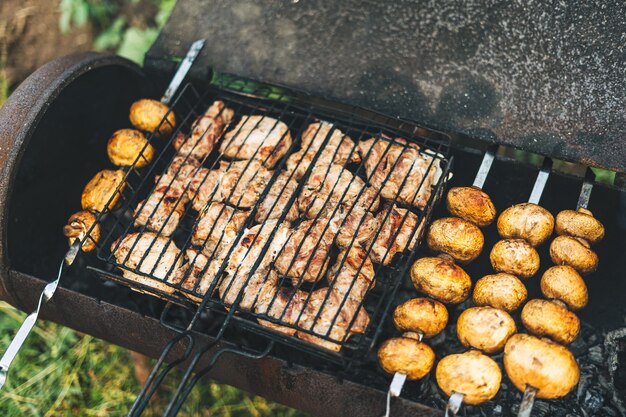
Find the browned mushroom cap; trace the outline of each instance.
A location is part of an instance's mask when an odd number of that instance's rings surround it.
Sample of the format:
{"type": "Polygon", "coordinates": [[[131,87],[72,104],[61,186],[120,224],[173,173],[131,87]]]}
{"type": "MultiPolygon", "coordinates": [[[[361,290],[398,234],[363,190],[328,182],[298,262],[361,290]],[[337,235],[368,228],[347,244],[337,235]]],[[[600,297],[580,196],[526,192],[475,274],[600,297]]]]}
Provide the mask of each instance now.
{"type": "Polygon", "coordinates": [[[394,312],[394,324],[398,330],[421,333],[426,338],[432,337],[440,333],[445,327],[448,321],[448,314],[447,310],[443,304],[430,298],[413,298],[399,305],[394,312]]]}
{"type": "Polygon", "coordinates": [[[107,151],[110,161],[117,166],[134,166],[138,168],[144,167],[152,161],[154,153],[154,149],[141,132],[133,129],[120,129],[113,133],[107,144],[107,151]]]}
{"type": "Polygon", "coordinates": [[[523,392],[528,385],[538,389],[537,397],[544,399],[553,399],[562,397],[569,393],[579,381],[579,368],[573,355],[569,350],[560,345],[525,334],[516,334],[509,339],[504,350],[504,364],[507,374],[517,389],[523,392]]]}
{"type": "Polygon", "coordinates": [[[580,329],[580,323],[578,317],[572,312],[558,302],[540,299],[533,299],[528,302],[521,311],[521,320],[527,330],[537,336],[546,336],[561,344],[570,344],[577,336],[580,329]]]}
{"type": "Polygon", "coordinates": [[[541,291],[546,298],[555,299],[562,301],[572,310],[577,310],[586,306],[588,301],[588,291],[584,281],[578,272],[572,267],[565,265],[554,266],[545,271],[541,279],[541,291]]]}
{"type": "Polygon", "coordinates": [[[569,265],[583,275],[593,272],[597,269],[598,261],[598,257],[596,253],[588,247],[590,246],[585,240],[568,236],[559,236],[553,240],[550,246],[550,255],[553,262],[557,265],[569,265]]]}
{"type": "Polygon", "coordinates": [[[572,210],[564,210],[557,214],[556,219],[556,226],[555,230],[558,235],[568,235],[584,239],[593,244],[601,240],[604,236],[604,226],[593,215],[590,211],[584,208],[581,208],[576,211],[572,210]]]}
{"type": "Polygon", "coordinates": [[[125,186],[124,179],[124,171],[120,170],[115,171],[111,170],[102,170],[95,175],[84,188],[81,198],[82,209],[94,212],[101,212],[107,210],[112,210],[116,208],[119,202],[121,193],[125,186]]]}
{"type": "Polygon", "coordinates": [[[426,344],[412,337],[399,337],[385,341],[381,346],[378,352],[379,363],[385,371],[392,374],[398,372],[405,374],[409,380],[419,379],[423,377],[431,370],[434,363],[435,357],[433,350],[426,344]]]}
{"type": "Polygon", "coordinates": [[[536,274],[540,266],[540,259],[537,252],[526,240],[518,239],[507,239],[496,242],[490,254],[490,259],[493,269],[497,272],[502,272],[511,274],[523,279],[531,277],[536,274]]]}
{"type": "Polygon", "coordinates": [[[465,310],[459,317],[457,323],[457,335],[462,344],[467,347],[471,347],[490,354],[500,351],[504,346],[509,337],[516,332],[516,326],[514,321],[510,315],[502,310],[491,307],[473,307],[465,310]]]}
{"type": "Polygon", "coordinates": [[[65,236],[68,237],[69,244],[71,247],[75,240],[84,240],[81,247],[84,252],[89,252],[95,249],[96,245],[99,241],[100,237],[100,225],[96,223],[96,217],[91,213],[87,211],[79,211],[71,216],[68,220],[67,225],[64,226],[63,231],[65,236]],[[84,239],[88,232],[89,234],[89,239],[84,239]]]}
{"type": "Polygon", "coordinates": [[[140,99],[131,105],[129,118],[132,125],[138,129],[151,132],[159,129],[157,133],[165,135],[171,133],[176,124],[174,112],[169,112],[169,107],[159,101],[150,99],[140,99]],[[167,114],[167,119],[161,123],[167,114]]]}
{"type": "Polygon", "coordinates": [[[459,263],[467,263],[475,259],[481,253],[484,243],[484,238],[482,233],[478,227],[472,223],[462,219],[454,217],[448,217],[435,220],[431,225],[427,237],[427,242],[430,249],[436,253],[444,253],[450,255],[459,263]]]}
{"type": "Polygon", "coordinates": [[[431,297],[444,303],[457,304],[467,299],[469,295],[471,287],[471,280],[468,274],[459,266],[455,264],[453,260],[447,257],[427,257],[416,260],[411,269],[411,278],[414,285],[417,290],[430,296],[431,297]]]}
{"type": "Polygon", "coordinates": [[[472,405],[478,405],[490,400],[496,395],[500,387],[501,379],[501,372],[496,362],[492,359],[477,351],[473,350],[460,354],[452,354],[441,359],[436,368],[436,377],[439,387],[449,396],[456,392],[464,395],[463,402],[472,405]]]}
{"type": "Polygon", "coordinates": [[[499,274],[488,275],[478,280],[475,285],[473,292],[473,303],[480,306],[490,306],[510,312],[517,310],[526,299],[527,295],[527,290],[524,284],[518,278],[513,275],[505,273],[497,273],[499,274]]]}
{"type": "Polygon", "coordinates": [[[554,216],[542,207],[532,203],[522,203],[508,208],[502,212],[497,221],[497,227],[501,236],[506,239],[518,238],[527,240],[533,246],[541,245],[552,233],[554,226],[554,216]]]}
{"type": "Polygon", "coordinates": [[[479,188],[475,187],[454,187],[449,190],[446,200],[447,209],[453,215],[473,223],[480,227],[484,227],[492,223],[496,215],[496,209],[489,196],[479,188]]]}

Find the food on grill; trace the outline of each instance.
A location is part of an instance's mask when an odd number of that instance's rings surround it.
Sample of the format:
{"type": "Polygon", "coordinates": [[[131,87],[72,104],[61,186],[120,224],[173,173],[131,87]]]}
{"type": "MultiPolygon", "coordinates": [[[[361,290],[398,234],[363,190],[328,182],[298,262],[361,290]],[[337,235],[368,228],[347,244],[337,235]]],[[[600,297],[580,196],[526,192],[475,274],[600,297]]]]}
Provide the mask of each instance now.
{"type": "Polygon", "coordinates": [[[280,248],[284,246],[291,232],[286,223],[279,223],[275,221],[268,221],[263,224],[254,226],[244,231],[243,235],[229,257],[225,272],[225,276],[219,288],[220,297],[226,304],[234,304],[241,290],[245,288],[243,297],[240,301],[238,308],[243,309],[250,309],[258,297],[262,287],[266,280],[272,278],[270,267],[271,262],[275,260],[280,248]],[[266,247],[266,251],[262,259],[259,258],[266,247]]]}
{"type": "Polygon", "coordinates": [[[507,374],[517,389],[523,392],[528,385],[537,389],[537,397],[543,399],[553,399],[562,397],[569,393],[579,381],[579,368],[573,355],[568,349],[555,343],[524,334],[516,334],[509,339],[504,350],[504,364],[507,374]]]}
{"type": "MultiPolygon", "coordinates": [[[[282,287],[278,287],[272,280],[267,280],[263,286],[254,307],[257,314],[264,314],[285,324],[295,326],[302,312],[309,294],[301,290],[282,287]]],[[[277,324],[267,320],[258,319],[259,324],[274,330],[290,335],[296,335],[296,328],[277,324]]]]}
{"type": "Polygon", "coordinates": [[[490,400],[496,395],[500,387],[501,379],[502,375],[499,367],[494,360],[476,350],[473,350],[459,354],[455,354],[449,355],[441,359],[436,368],[436,377],[438,385],[447,396],[451,396],[455,392],[463,395],[463,402],[472,405],[478,405],[490,400]]]}
{"type": "Polygon", "coordinates": [[[320,346],[333,351],[338,351],[342,348],[340,343],[346,340],[352,334],[363,333],[369,323],[369,316],[361,304],[336,289],[321,288],[312,292],[298,323],[300,329],[311,331],[322,338],[301,330],[297,332],[298,338],[320,346]],[[332,342],[321,337],[331,338],[332,342]]]}
{"type": "Polygon", "coordinates": [[[400,337],[389,339],[382,344],[378,351],[378,357],[381,367],[387,372],[392,374],[399,373],[405,374],[409,380],[413,380],[422,378],[432,369],[435,359],[435,355],[431,347],[419,340],[419,335],[409,332],[400,337]]]}
{"type": "Polygon", "coordinates": [[[396,328],[401,331],[408,331],[422,334],[424,338],[428,338],[433,337],[443,331],[448,321],[448,313],[446,307],[441,303],[429,298],[413,298],[397,306],[394,312],[394,323],[396,328]]]}
{"type": "Polygon", "coordinates": [[[491,307],[472,307],[463,311],[459,317],[457,323],[457,335],[461,343],[465,346],[477,349],[489,354],[495,353],[503,349],[507,340],[517,331],[516,326],[512,317],[506,311],[491,307]]]}
{"type": "Polygon", "coordinates": [[[376,216],[376,218],[381,226],[379,231],[372,245],[370,256],[375,263],[386,265],[390,264],[396,254],[406,250],[411,251],[414,249],[425,222],[425,218],[418,224],[419,220],[418,216],[410,211],[387,203],[376,216]]]}
{"type": "Polygon", "coordinates": [[[157,134],[166,135],[172,132],[176,124],[175,114],[164,104],[159,101],[151,99],[140,99],[131,105],[129,118],[132,125],[137,129],[150,132],[154,131],[158,128],[157,134]],[[162,119],[163,123],[161,124],[162,119]]]}
{"type": "Polygon", "coordinates": [[[222,170],[218,169],[211,170],[201,167],[191,179],[188,186],[187,193],[188,198],[191,200],[193,209],[200,213],[211,201],[219,202],[223,201],[223,197],[219,188],[219,185],[223,174],[222,170]]]}
{"type": "Polygon", "coordinates": [[[502,238],[507,239],[523,239],[529,242],[533,246],[537,246],[544,242],[553,232],[555,221],[551,213],[542,207],[532,203],[521,203],[508,208],[501,213],[498,219],[497,224],[498,231],[502,238]]]}
{"type": "Polygon", "coordinates": [[[334,265],[329,269],[328,278],[330,288],[335,290],[342,294],[346,294],[352,299],[360,303],[363,299],[369,289],[374,287],[374,279],[375,273],[373,265],[365,250],[359,246],[353,246],[348,250],[344,250],[340,252],[334,265]]]}
{"type": "Polygon", "coordinates": [[[509,273],[523,279],[532,277],[536,274],[540,266],[540,259],[538,254],[534,247],[529,244],[526,240],[520,239],[506,239],[499,241],[494,245],[490,254],[490,259],[493,269],[497,272],[509,273]]]}
{"type": "Polygon", "coordinates": [[[522,322],[528,331],[539,337],[546,336],[561,344],[568,344],[574,341],[578,334],[580,329],[580,323],[578,317],[558,301],[553,301],[538,299],[533,299],[528,302],[522,310],[521,315],[522,322]]]}
{"type": "Polygon", "coordinates": [[[566,265],[554,266],[545,271],[541,279],[541,291],[546,298],[559,300],[563,302],[572,310],[577,310],[586,306],[588,299],[588,291],[585,282],[575,269],[566,265]]]}
{"type": "MultiPolygon", "coordinates": [[[[218,278],[218,273],[223,261],[223,256],[218,255],[210,259],[201,252],[191,249],[185,250],[186,263],[175,271],[170,280],[173,285],[182,283],[181,288],[193,293],[181,292],[187,297],[197,302],[201,302],[203,297],[218,278]]],[[[217,283],[213,288],[213,293],[217,288],[217,283]]]]}
{"type": "Polygon", "coordinates": [[[582,275],[586,275],[595,271],[599,262],[597,254],[591,249],[589,243],[583,239],[567,236],[557,236],[552,242],[550,246],[550,255],[553,262],[557,265],[568,265],[572,267],[582,275]]]}
{"type": "Polygon", "coordinates": [[[111,170],[102,170],[95,175],[88,183],[82,192],[81,201],[82,209],[94,212],[102,212],[106,210],[114,210],[118,205],[121,194],[125,186],[124,179],[124,171],[120,170],[115,171],[111,170]]]}
{"type": "Polygon", "coordinates": [[[82,241],[81,248],[83,252],[89,252],[95,249],[100,237],[100,225],[96,221],[96,217],[88,211],[80,211],[71,215],[63,229],[64,234],[68,239],[70,247],[77,240],[82,241]],[[86,240],[87,233],[89,233],[88,237],[86,240]]]}
{"type": "Polygon", "coordinates": [[[157,178],[157,183],[153,192],[149,195],[147,199],[139,202],[134,212],[135,222],[135,226],[140,227],[145,226],[148,230],[156,232],[164,236],[169,236],[174,233],[184,212],[188,197],[185,191],[185,178],[169,174],[165,174],[157,178]]]}
{"type": "Polygon", "coordinates": [[[492,223],[496,216],[496,209],[489,196],[479,188],[475,187],[453,187],[448,191],[446,199],[446,205],[448,210],[452,215],[468,221],[475,224],[480,227],[485,227],[492,223]]]}
{"type": "Polygon", "coordinates": [[[225,202],[240,208],[250,208],[255,205],[272,177],[272,172],[264,168],[260,162],[243,160],[229,163],[223,162],[220,163],[221,176],[219,180],[219,193],[225,202]]]}
{"type": "Polygon", "coordinates": [[[362,180],[340,165],[331,165],[329,166],[316,166],[307,180],[298,198],[299,209],[310,219],[315,218],[321,212],[333,208],[340,204],[345,204],[351,206],[357,204],[367,210],[374,211],[379,207],[379,202],[373,189],[367,187],[362,180]]]}
{"type": "Polygon", "coordinates": [[[201,213],[192,235],[191,244],[202,247],[202,251],[209,256],[213,257],[216,251],[223,252],[227,252],[234,242],[238,234],[243,227],[249,213],[244,211],[238,210],[220,203],[212,202],[201,213]]]}
{"type": "Polygon", "coordinates": [[[152,161],[154,154],[154,149],[141,132],[133,129],[121,129],[113,133],[107,144],[107,151],[109,159],[114,165],[121,166],[134,166],[138,168],[144,167],[152,161]]]}
{"type": "Polygon", "coordinates": [[[296,191],[298,184],[296,180],[290,177],[290,173],[283,171],[277,178],[263,199],[258,205],[255,220],[260,223],[270,219],[278,220],[285,211],[287,211],[284,220],[290,222],[295,221],[299,215],[297,198],[293,202],[287,209],[289,201],[296,191]]]}
{"type": "Polygon", "coordinates": [[[359,142],[358,151],[365,162],[365,168],[369,183],[374,189],[379,190],[382,197],[392,201],[421,208],[425,207],[430,197],[432,186],[438,182],[441,172],[439,161],[431,156],[419,152],[419,146],[413,143],[407,143],[405,139],[373,138],[368,140],[359,142]]]}
{"type": "Polygon", "coordinates": [[[471,286],[471,280],[468,274],[460,267],[448,256],[442,256],[438,257],[427,257],[416,260],[411,268],[411,277],[413,284],[418,291],[424,293],[437,300],[444,303],[457,304],[467,299],[469,295],[471,286]]]}
{"type": "Polygon", "coordinates": [[[280,274],[290,277],[294,286],[298,286],[300,282],[315,282],[320,280],[324,275],[328,266],[329,258],[328,254],[335,237],[335,233],[330,222],[324,219],[304,221],[295,229],[280,252],[275,262],[274,266],[280,274]]]}
{"type": "Polygon", "coordinates": [[[460,218],[454,217],[448,217],[435,220],[431,225],[427,237],[427,243],[429,248],[436,253],[444,253],[449,255],[458,262],[463,264],[470,262],[478,257],[484,245],[484,238],[482,233],[476,225],[460,218]]]}
{"type": "Polygon", "coordinates": [[[516,276],[505,273],[497,273],[499,274],[488,275],[483,277],[476,282],[473,292],[473,303],[479,306],[489,306],[503,310],[510,313],[518,309],[527,297],[527,290],[525,286],[516,276]]]}
{"type": "Polygon", "coordinates": [[[556,225],[555,230],[558,235],[567,235],[584,239],[592,244],[596,243],[604,238],[604,226],[593,215],[590,211],[584,208],[580,208],[576,211],[572,210],[564,210],[557,214],[556,219],[556,225]]]}
{"type": "Polygon", "coordinates": [[[172,283],[172,274],[182,265],[182,257],[179,250],[171,240],[150,232],[128,234],[113,242],[111,246],[111,251],[125,278],[166,293],[173,293],[175,289],[166,283],[172,283]]]}
{"type": "Polygon", "coordinates": [[[225,134],[219,149],[221,154],[233,159],[246,160],[254,159],[262,162],[264,166],[270,169],[274,167],[280,158],[286,154],[291,146],[292,140],[288,127],[286,124],[273,118],[261,115],[255,115],[251,116],[243,116],[238,124],[231,130],[225,134]]]}
{"type": "Polygon", "coordinates": [[[312,161],[319,151],[319,155],[314,166],[314,167],[323,169],[335,164],[342,166],[349,162],[360,163],[360,157],[356,150],[356,146],[352,139],[336,128],[330,123],[322,121],[318,123],[313,123],[309,125],[302,135],[301,144],[301,149],[297,152],[293,153],[286,161],[287,170],[294,173],[296,179],[303,177],[312,161]],[[330,133],[330,137],[324,147],[324,142],[330,133]]]}
{"type": "Polygon", "coordinates": [[[345,203],[328,210],[333,214],[332,220],[334,229],[337,230],[335,242],[338,247],[342,249],[357,245],[367,248],[374,238],[381,225],[377,218],[359,204],[354,204],[351,208],[345,203]]]}
{"type": "Polygon", "coordinates": [[[192,127],[191,135],[188,137],[181,132],[174,139],[172,144],[177,151],[178,155],[185,156],[196,159],[198,161],[202,161],[211,153],[220,137],[231,122],[234,116],[234,111],[226,107],[223,101],[215,101],[207,110],[206,112],[195,121],[192,127]]]}

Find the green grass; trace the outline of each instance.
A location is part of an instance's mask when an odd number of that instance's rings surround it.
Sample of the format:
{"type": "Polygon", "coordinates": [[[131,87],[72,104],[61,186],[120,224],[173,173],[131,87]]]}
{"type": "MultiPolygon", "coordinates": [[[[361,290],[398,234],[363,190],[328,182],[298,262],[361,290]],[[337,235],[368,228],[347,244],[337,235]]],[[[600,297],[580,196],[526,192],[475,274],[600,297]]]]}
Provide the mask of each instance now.
{"type": "MultiPolygon", "coordinates": [[[[140,388],[135,378],[133,363],[127,350],[87,335],[83,335],[54,323],[39,321],[12,366],[6,385],[0,393],[0,416],[5,417],[39,416],[44,417],[73,416],[121,416],[127,412],[140,388]]],[[[249,394],[235,388],[206,381],[197,386],[188,399],[180,416],[302,416],[302,413],[249,394]]],[[[26,315],[0,301],[0,354],[6,347],[26,315]]],[[[159,416],[175,389],[175,378],[170,378],[146,416],[159,416]]]]}

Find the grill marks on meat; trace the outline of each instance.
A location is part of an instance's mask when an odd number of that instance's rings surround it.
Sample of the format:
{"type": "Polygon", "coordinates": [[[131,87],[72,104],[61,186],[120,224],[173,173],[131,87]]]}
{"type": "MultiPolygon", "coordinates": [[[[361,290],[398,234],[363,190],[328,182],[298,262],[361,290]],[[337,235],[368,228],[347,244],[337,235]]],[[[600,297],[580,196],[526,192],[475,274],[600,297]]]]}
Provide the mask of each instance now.
{"type": "Polygon", "coordinates": [[[280,274],[290,277],[295,287],[301,282],[316,282],[324,276],[328,263],[329,254],[336,232],[329,221],[325,219],[304,221],[294,230],[276,259],[274,266],[280,274]]]}
{"type": "Polygon", "coordinates": [[[231,247],[244,225],[249,213],[244,211],[238,210],[217,202],[212,202],[201,213],[198,221],[192,235],[192,244],[203,248],[202,251],[209,256],[213,257],[215,253],[226,253],[231,247]]]}
{"type": "Polygon", "coordinates": [[[146,200],[139,202],[134,214],[136,227],[145,226],[148,230],[156,232],[164,236],[170,236],[176,229],[185,209],[185,205],[188,201],[186,191],[186,184],[184,178],[167,173],[156,179],[157,183],[155,189],[146,200]]]}
{"type": "MultiPolygon", "coordinates": [[[[177,269],[174,273],[171,279],[171,284],[178,285],[182,283],[181,288],[189,292],[182,292],[185,296],[196,302],[200,302],[213,283],[219,279],[218,272],[225,258],[224,256],[219,254],[210,260],[206,255],[193,249],[188,249],[185,251],[186,259],[186,263],[177,269]]],[[[213,292],[217,287],[215,285],[213,292]]]]}
{"type": "Polygon", "coordinates": [[[370,256],[374,262],[388,265],[392,260],[396,253],[402,252],[406,250],[412,251],[416,244],[419,236],[424,225],[424,218],[418,226],[419,219],[417,215],[406,209],[400,208],[395,205],[386,204],[382,211],[376,216],[378,221],[382,225],[379,233],[372,245],[370,256]]]}
{"type": "Polygon", "coordinates": [[[276,164],[288,151],[292,144],[292,139],[287,124],[270,117],[259,115],[253,116],[243,116],[235,128],[226,133],[223,140],[220,145],[220,153],[232,159],[245,160],[253,159],[261,162],[269,169],[273,168],[276,164]]]}
{"type": "Polygon", "coordinates": [[[220,137],[231,122],[234,116],[234,111],[226,107],[223,101],[215,101],[207,110],[207,111],[194,122],[191,134],[187,139],[184,134],[180,133],[174,138],[173,145],[179,155],[184,156],[189,156],[199,161],[203,160],[211,153],[220,137]]]}
{"type": "Polygon", "coordinates": [[[286,223],[281,223],[271,220],[263,224],[254,226],[246,230],[231,254],[225,271],[226,275],[219,288],[219,295],[226,304],[234,304],[240,292],[244,289],[244,293],[239,305],[239,309],[251,309],[263,285],[270,275],[270,264],[275,260],[277,255],[288,239],[291,231],[286,223]],[[260,262],[255,270],[254,267],[265,247],[268,248],[260,262]]]}
{"type": "MultiPolygon", "coordinates": [[[[322,288],[312,292],[298,323],[299,327],[319,335],[328,337],[338,342],[343,342],[352,334],[363,333],[369,323],[369,317],[364,308],[360,307],[360,303],[356,302],[345,294],[334,289],[322,288]]],[[[303,331],[299,330],[296,335],[301,339],[333,351],[341,350],[341,345],[303,331]]]]}
{"type": "Polygon", "coordinates": [[[338,231],[335,240],[335,244],[341,249],[345,249],[353,246],[360,245],[366,247],[371,243],[380,226],[379,220],[361,205],[356,204],[350,208],[344,204],[339,206],[332,217],[333,229],[338,231]]]}
{"type": "Polygon", "coordinates": [[[219,183],[219,192],[224,201],[236,207],[243,208],[250,208],[254,206],[259,199],[261,194],[267,186],[272,178],[273,172],[266,169],[257,161],[238,161],[229,163],[222,162],[221,165],[222,174],[219,183]]]}
{"type": "Polygon", "coordinates": [[[323,210],[328,207],[334,207],[340,204],[346,204],[353,205],[357,203],[374,212],[378,207],[379,203],[375,192],[369,191],[362,179],[354,175],[343,167],[339,165],[332,165],[330,166],[316,166],[313,170],[308,178],[298,199],[300,211],[305,214],[307,218],[314,218],[323,210]]]}
{"type": "Polygon", "coordinates": [[[192,203],[193,209],[200,213],[211,201],[218,202],[223,201],[223,199],[219,186],[223,173],[220,169],[212,170],[204,168],[200,168],[190,181],[187,194],[192,203]]]}
{"type": "Polygon", "coordinates": [[[347,250],[344,250],[339,254],[335,263],[330,269],[328,275],[329,284],[331,288],[341,294],[346,294],[356,303],[361,304],[368,290],[374,287],[375,270],[372,262],[364,248],[359,246],[354,246],[347,250]]]}
{"type": "Polygon", "coordinates": [[[438,181],[441,171],[438,160],[419,152],[419,146],[399,138],[392,141],[386,138],[373,138],[358,143],[358,150],[363,159],[369,183],[373,188],[380,191],[381,196],[386,199],[403,204],[420,208],[424,208],[429,200],[432,186],[438,181]]]}
{"type": "Polygon", "coordinates": [[[287,207],[290,199],[295,192],[298,185],[297,181],[291,177],[290,173],[284,171],[278,176],[266,195],[258,206],[255,218],[256,222],[262,223],[268,220],[278,220],[283,213],[287,211],[285,221],[292,222],[296,220],[299,216],[297,200],[294,200],[292,205],[287,207]]]}
{"type": "Polygon", "coordinates": [[[321,121],[323,122],[313,123],[309,125],[302,135],[301,146],[301,150],[292,154],[286,162],[287,170],[294,173],[295,177],[298,179],[302,178],[315,156],[319,151],[319,156],[316,161],[315,168],[328,167],[333,164],[344,165],[349,162],[360,163],[360,155],[357,153],[355,144],[350,137],[346,135],[330,123],[321,121]],[[322,148],[323,144],[330,133],[330,136],[326,145],[322,148]]]}
{"type": "MultiPolygon", "coordinates": [[[[295,326],[304,308],[308,293],[302,290],[279,287],[274,283],[267,282],[263,287],[255,306],[255,312],[270,317],[288,325],[295,326]]],[[[290,335],[295,335],[296,331],[295,327],[290,327],[271,322],[271,321],[259,319],[258,322],[262,325],[271,329],[290,335]]]]}
{"type": "Polygon", "coordinates": [[[117,263],[129,269],[135,270],[141,273],[139,274],[122,268],[122,273],[125,278],[167,293],[173,293],[174,289],[166,284],[171,279],[170,275],[181,266],[182,261],[179,250],[173,242],[166,238],[150,232],[143,233],[133,233],[126,235],[112,243],[111,251],[117,263]],[[141,274],[146,274],[148,277],[141,274]]]}

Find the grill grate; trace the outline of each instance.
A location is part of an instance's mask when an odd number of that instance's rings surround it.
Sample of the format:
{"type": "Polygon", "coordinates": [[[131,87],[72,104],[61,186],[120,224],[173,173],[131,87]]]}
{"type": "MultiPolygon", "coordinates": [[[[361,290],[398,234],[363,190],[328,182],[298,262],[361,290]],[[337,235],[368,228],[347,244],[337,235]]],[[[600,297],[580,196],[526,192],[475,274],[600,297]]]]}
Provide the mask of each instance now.
{"type": "MultiPolygon", "coordinates": [[[[340,290],[337,277],[351,263],[346,254],[358,245],[355,234],[350,239],[345,253],[325,241],[325,236],[330,229],[345,230],[348,216],[364,205],[382,225],[395,216],[397,225],[387,237],[392,243],[411,219],[417,219],[416,227],[409,227],[408,242],[421,240],[425,225],[443,191],[450,167],[447,136],[403,121],[314,98],[277,87],[222,76],[221,81],[202,95],[190,84],[185,86],[172,105],[180,121],[169,140],[151,135],[148,140],[157,150],[154,161],[145,169],[128,168],[124,188],[119,188],[120,206],[98,217],[103,233],[95,253],[104,266],[94,264],[88,267],[102,276],[191,309],[195,313],[188,328],[192,327],[200,312],[206,308],[220,312],[226,316],[217,337],[222,336],[229,322],[273,340],[345,365],[362,358],[375,344],[396,292],[406,274],[414,252],[409,250],[378,254],[382,259],[393,258],[388,265],[373,264],[374,276],[362,290],[366,296],[350,297],[362,273],[366,273],[374,245],[362,246],[366,255],[353,264],[347,291],[340,290]],[[234,120],[225,131],[237,129],[242,116],[261,116],[257,123],[284,123],[294,141],[290,144],[284,132],[278,142],[286,145],[287,152],[270,171],[250,160],[236,162],[220,155],[218,143],[210,154],[204,155],[191,172],[185,172],[185,166],[195,159],[185,155],[182,165],[172,144],[181,133],[189,140],[195,122],[216,99],[234,111],[234,120]],[[358,185],[374,180],[365,163],[374,151],[374,145],[363,153],[361,163],[348,161],[336,170],[320,162],[336,132],[341,132],[341,144],[352,138],[350,155],[357,155],[356,145],[372,137],[375,145],[382,144],[383,151],[375,167],[385,164],[385,155],[395,149],[405,150],[417,143],[428,164],[425,172],[432,172],[439,164],[439,174],[422,208],[409,207],[429,185],[425,174],[419,184],[408,184],[408,177],[400,179],[399,191],[416,190],[403,205],[398,192],[374,211],[383,187],[363,187],[358,185]],[[207,214],[207,206],[197,214],[191,202],[166,200],[182,186],[177,178],[155,183],[154,178],[168,172],[205,183],[209,170],[238,169],[253,180],[269,177],[259,190],[259,199],[246,211],[236,208],[253,190],[238,190],[243,175],[237,176],[234,187],[222,195],[218,218],[227,217],[229,222],[240,212],[246,217],[231,244],[218,248],[226,237],[222,232],[214,248],[207,250],[207,241],[217,227],[213,222],[202,245],[193,238],[201,217],[207,214]],[[275,295],[270,298],[266,310],[258,309],[260,291],[245,292],[259,281],[258,287],[272,278],[275,260],[283,255],[290,243],[301,254],[306,241],[313,253],[323,252],[322,262],[329,259],[329,274],[319,267],[317,280],[305,283],[302,275],[293,277],[294,256],[283,274],[278,276],[275,295]],[[300,179],[295,174],[304,162],[300,161],[294,170],[285,171],[287,158],[302,148],[312,152],[313,141],[304,148],[302,138],[308,126],[321,121],[332,123],[300,179]],[[330,193],[313,192],[306,209],[299,208],[300,217],[291,223],[291,230],[308,227],[299,243],[292,232],[276,250],[272,240],[280,235],[290,209],[299,203],[304,190],[311,191],[313,169],[323,185],[330,184],[330,193]],[[255,222],[261,203],[276,183],[282,172],[289,172],[287,182],[298,180],[295,189],[278,188],[278,195],[289,197],[277,221],[255,222]],[[149,234],[147,223],[137,224],[137,214],[147,207],[145,202],[155,191],[159,192],[158,208],[171,203],[175,209],[149,234]],[[124,259],[120,259],[122,238],[133,233],[151,236],[147,251],[129,266],[130,254],[141,240],[136,238],[124,259]],[[225,300],[222,294],[230,294],[235,282],[229,260],[237,250],[251,265],[234,297],[225,300]],[[192,285],[192,266],[197,265],[200,275],[206,273],[211,262],[201,265],[201,255],[210,261],[223,256],[215,274],[224,278],[213,280],[204,293],[199,279],[192,285]],[[173,263],[165,275],[157,272],[166,255],[162,251],[155,262],[147,259],[149,250],[159,244],[166,248],[176,246],[173,263]],[[359,334],[349,334],[358,324],[362,307],[370,318],[359,334]],[[174,232],[166,233],[173,215],[181,217],[174,232]],[[349,178],[346,183],[331,180],[337,172],[349,178]],[[282,302],[286,307],[270,315],[272,306],[282,302]],[[196,254],[185,261],[186,249],[196,248],[196,254]],[[280,327],[280,332],[267,327],[267,323],[280,327]],[[348,197],[363,203],[347,204],[348,197]],[[289,306],[299,311],[291,317],[289,306]],[[342,314],[346,309],[352,312],[347,318],[342,314]],[[300,340],[313,338],[315,344],[300,340]],[[393,138],[406,138],[406,143],[393,138]],[[340,294],[338,302],[332,294],[340,294]],[[340,209],[346,212],[338,217],[340,209]]],[[[199,197],[200,189],[185,181],[182,190],[193,201],[199,197]]],[[[309,272],[319,260],[309,256],[299,268],[309,272]]],[[[396,158],[381,183],[387,184],[400,158],[396,158]]],[[[356,228],[359,234],[366,228],[365,215],[359,215],[356,228]]],[[[330,159],[336,161],[340,147],[335,147],[330,159]]],[[[378,226],[373,233],[375,241],[383,233],[378,226]]],[[[271,154],[259,159],[266,165],[271,154]]],[[[148,217],[148,222],[158,214],[153,210],[148,217]]],[[[257,158],[262,152],[257,147],[253,153],[257,158]]],[[[213,199],[220,190],[216,187],[211,193],[213,199]]],[[[234,269],[236,275],[242,263],[234,269]]]]}

